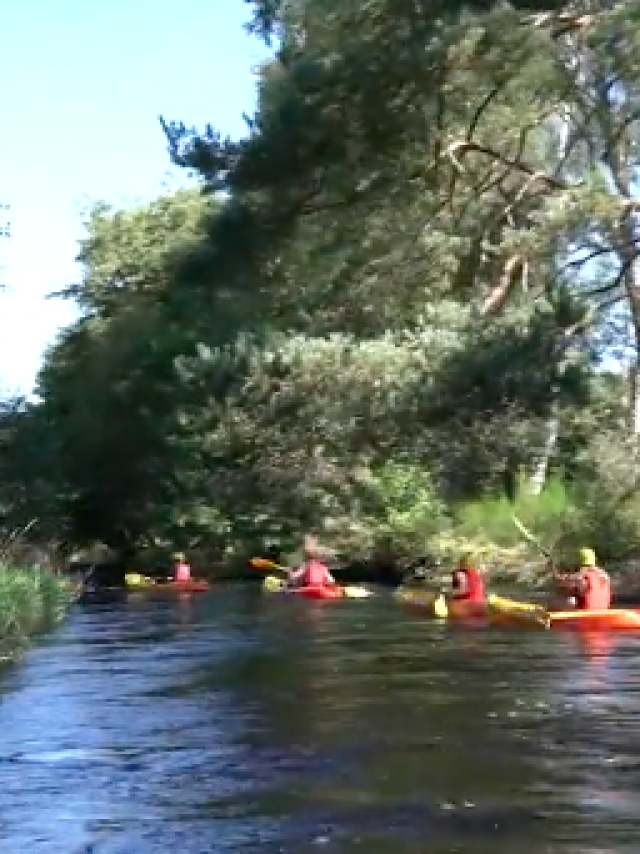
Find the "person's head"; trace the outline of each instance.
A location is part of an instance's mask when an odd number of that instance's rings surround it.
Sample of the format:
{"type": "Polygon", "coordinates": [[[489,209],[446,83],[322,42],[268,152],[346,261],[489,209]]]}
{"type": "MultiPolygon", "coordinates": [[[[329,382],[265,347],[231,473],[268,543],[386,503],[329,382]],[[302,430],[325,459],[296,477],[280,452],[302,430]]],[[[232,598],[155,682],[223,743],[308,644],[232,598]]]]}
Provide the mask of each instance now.
{"type": "Polygon", "coordinates": [[[314,560],[319,558],[320,554],[320,549],[318,541],[315,536],[309,534],[304,537],[303,548],[303,555],[305,560],[314,560]]]}
{"type": "Polygon", "coordinates": [[[474,568],[475,562],[475,556],[470,552],[466,552],[460,557],[458,567],[461,570],[465,570],[474,568]]]}
{"type": "Polygon", "coordinates": [[[597,560],[595,552],[590,548],[580,548],[579,555],[579,566],[586,568],[593,568],[597,566],[597,560]]]}
{"type": "Polygon", "coordinates": [[[173,558],[176,563],[184,563],[186,559],[185,553],[181,552],[177,552],[173,554],[173,558]]]}

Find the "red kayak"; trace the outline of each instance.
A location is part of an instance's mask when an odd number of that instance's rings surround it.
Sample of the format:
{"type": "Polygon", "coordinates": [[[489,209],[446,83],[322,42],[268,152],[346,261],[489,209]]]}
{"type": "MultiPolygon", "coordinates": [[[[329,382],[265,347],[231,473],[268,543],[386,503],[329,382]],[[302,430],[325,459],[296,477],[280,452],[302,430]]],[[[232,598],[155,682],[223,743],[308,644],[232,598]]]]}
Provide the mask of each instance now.
{"type": "Polygon", "coordinates": [[[338,586],[322,585],[308,585],[301,587],[288,589],[287,593],[314,599],[335,599],[342,598],[344,594],[342,588],[338,586]]]}

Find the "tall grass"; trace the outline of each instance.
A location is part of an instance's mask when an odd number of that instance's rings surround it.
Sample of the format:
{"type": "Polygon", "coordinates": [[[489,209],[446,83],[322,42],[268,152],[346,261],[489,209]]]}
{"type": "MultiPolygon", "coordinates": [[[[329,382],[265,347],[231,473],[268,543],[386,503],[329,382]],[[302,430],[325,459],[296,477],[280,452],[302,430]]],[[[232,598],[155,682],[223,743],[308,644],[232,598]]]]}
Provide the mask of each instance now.
{"type": "Polygon", "coordinates": [[[24,646],[31,636],[60,620],[73,600],[73,590],[65,580],[48,571],[16,568],[4,560],[0,560],[0,655],[7,657],[24,646]]]}
{"type": "Polygon", "coordinates": [[[514,515],[549,548],[562,541],[571,527],[577,511],[576,499],[564,483],[551,480],[539,496],[523,490],[512,503],[504,497],[483,499],[465,504],[455,510],[457,536],[468,537],[471,542],[490,544],[505,548],[511,548],[523,543],[523,539],[513,520],[514,515]]]}

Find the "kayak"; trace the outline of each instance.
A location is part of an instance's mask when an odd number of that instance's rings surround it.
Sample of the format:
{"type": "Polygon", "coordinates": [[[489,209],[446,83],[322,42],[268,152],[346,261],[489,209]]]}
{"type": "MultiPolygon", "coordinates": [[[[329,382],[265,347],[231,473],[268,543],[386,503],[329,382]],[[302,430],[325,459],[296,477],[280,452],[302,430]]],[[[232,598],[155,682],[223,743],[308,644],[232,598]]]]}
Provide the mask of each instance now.
{"type": "Polygon", "coordinates": [[[319,600],[333,600],[345,598],[366,598],[371,595],[370,591],[362,587],[351,585],[346,586],[334,585],[309,585],[291,588],[287,587],[284,579],[274,576],[267,576],[262,584],[263,592],[284,594],[319,600]]]}
{"type": "Polygon", "coordinates": [[[532,603],[522,602],[490,594],[487,601],[489,622],[493,625],[532,626],[544,628],[567,629],[590,631],[616,631],[633,630],[640,631],[640,611],[626,609],[547,611],[543,606],[532,603]]]}
{"type": "Polygon", "coordinates": [[[125,576],[125,583],[128,591],[133,592],[143,592],[146,594],[156,594],[160,595],[169,594],[202,593],[209,591],[211,586],[206,580],[200,579],[191,579],[187,581],[156,581],[155,579],[135,574],[129,574],[125,576]]]}
{"type": "Polygon", "coordinates": [[[550,612],[550,628],[590,631],[640,631],[640,611],[626,609],[608,609],[602,610],[582,611],[578,610],[550,612]]]}
{"type": "Polygon", "coordinates": [[[487,616],[490,625],[503,626],[521,626],[526,627],[549,628],[550,624],[550,612],[541,605],[525,602],[490,594],[487,598],[487,616]]]}
{"type": "Polygon", "coordinates": [[[486,615],[486,604],[449,599],[441,592],[432,591],[409,587],[398,587],[393,595],[394,599],[409,609],[420,613],[426,616],[437,619],[472,620],[484,619],[486,615]]]}

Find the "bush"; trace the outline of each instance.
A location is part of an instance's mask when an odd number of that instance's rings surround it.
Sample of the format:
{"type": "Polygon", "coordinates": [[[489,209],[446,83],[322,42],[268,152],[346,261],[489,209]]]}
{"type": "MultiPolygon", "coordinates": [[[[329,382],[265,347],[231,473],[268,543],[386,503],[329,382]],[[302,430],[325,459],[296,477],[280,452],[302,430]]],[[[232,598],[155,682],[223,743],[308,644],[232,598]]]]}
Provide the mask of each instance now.
{"type": "Polygon", "coordinates": [[[514,515],[548,548],[553,548],[562,537],[568,521],[576,512],[576,503],[572,492],[560,480],[551,480],[540,495],[534,495],[523,488],[512,503],[504,497],[482,499],[465,503],[458,507],[454,514],[456,522],[455,530],[458,537],[468,540],[470,544],[481,547],[494,545],[506,548],[513,548],[523,543],[523,536],[514,523],[514,515]]]}
{"type": "Polygon", "coordinates": [[[73,598],[73,592],[67,582],[48,571],[18,569],[3,561],[0,561],[0,644],[5,655],[10,654],[24,645],[28,638],[38,631],[56,622],[62,617],[73,598]]]}
{"type": "Polygon", "coordinates": [[[412,560],[427,553],[434,538],[450,527],[445,504],[439,497],[428,472],[416,464],[404,463],[388,463],[372,470],[361,469],[354,489],[351,512],[337,515],[326,523],[324,531],[337,551],[350,561],[366,560],[375,554],[383,554],[390,560],[402,559],[412,560]]]}

